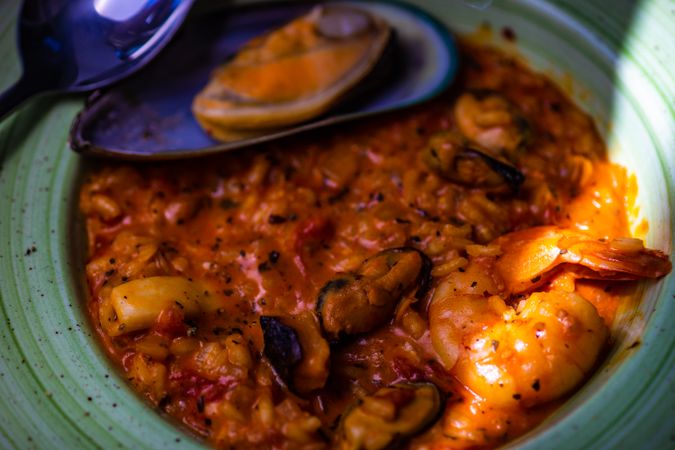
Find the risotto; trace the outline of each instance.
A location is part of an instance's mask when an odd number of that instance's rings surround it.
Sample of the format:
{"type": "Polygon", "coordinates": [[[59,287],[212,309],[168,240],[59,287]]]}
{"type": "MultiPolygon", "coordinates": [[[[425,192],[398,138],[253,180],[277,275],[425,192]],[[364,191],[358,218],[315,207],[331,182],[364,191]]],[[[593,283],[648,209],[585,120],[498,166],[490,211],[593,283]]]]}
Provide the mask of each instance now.
{"type": "Polygon", "coordinates": [[[352,123],[257,148],[197,161],[146,165],[108,164],[91,171],[81,189],[80,204],[88,235],[88,310],[104,347],[132,385],[149,402],[218,448],[320,449],[325,448],[380,449],[399,444],[411,448],[473,448],[498,446],[534,428],[592,373],[609,341],[609,330],[618,304],[632,294],[629,280],[661,276],[671,269],[666,257],[629,236],[626,206],[629,182],[625,170],[607,161],[605,148],[591,120],[548,80],[493,49],[463,44],[462,74],[450,92],[424,105],[376,119],[352,123]]]}

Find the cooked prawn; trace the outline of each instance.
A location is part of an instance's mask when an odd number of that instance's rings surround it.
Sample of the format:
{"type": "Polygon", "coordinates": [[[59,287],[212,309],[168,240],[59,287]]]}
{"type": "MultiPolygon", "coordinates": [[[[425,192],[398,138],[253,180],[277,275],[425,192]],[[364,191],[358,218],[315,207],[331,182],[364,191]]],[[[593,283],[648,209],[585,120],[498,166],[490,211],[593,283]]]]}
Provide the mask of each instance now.
{"type": "Polygon", "coordinates": [[[517,150],[528,143],[530,131],[530,125],[516,110],[514,106],[502,96],[493,92],[475,92],[462,94],[455,103],[454,112],[460,132],[470,140],[486,148],[495,154],[503,152],[507,155],[511,155],[517,150]]]}
{"type": "Polygon", "coordinates": [[[516,309],[506,308],[499,322],[473,336],[464,358],[460,358],[454,370],[456,376],[459,380],[482,398],[489,398],[493,404],[506,406],[519,402],[525,406],[539,404],[558,398],[571,390],[589,373],[606,342],[609,330],[593,305],[578,294],[559,291],[533,293],[529,298],[520,303],[516,309]]]}
{"type": "Polygon", "coordinates": [[[670,272],[671,264],[664,254],[656,250],[645,249],[640,241],[631,239],[598,240],[580,232],[547,225],[504,235],[491,244],[501,249],[501,253],[492,251],[483,256],[472,256],[464,271],[452,273],[442,280],[433,297],[429,308],[431,341],[440,362],[478,396],[502,406],[518,403],[526,407],[560,398],[577,386],[592,369],[607,339],[609,331],[594,306],[580,295],[555,288],[545,292],[533,292],[512,308],[506,303],[510,295],[530,292],[559,271],[571,271],[575,277],[620,280],[658,277],[670,272]]]}
{"type": "Polygon", "coordinates": [[[645,248],[641,240],[631,238],[597,239],[578,231],[552,226],[541,226],[506,234],[493,242],[501,248],[502,254],[494,263],[494,269],[504,285],[504,293],[509,294],[519,293],[531,290],[541,285],[560,269],[573,270],[577,278],[615,280],[635,280],[643,278],[658,278],[670,272],[671,264],[666,255],[661,251],[645,248]],[[569,266],[560,268],[565,264],[569,266]]]}

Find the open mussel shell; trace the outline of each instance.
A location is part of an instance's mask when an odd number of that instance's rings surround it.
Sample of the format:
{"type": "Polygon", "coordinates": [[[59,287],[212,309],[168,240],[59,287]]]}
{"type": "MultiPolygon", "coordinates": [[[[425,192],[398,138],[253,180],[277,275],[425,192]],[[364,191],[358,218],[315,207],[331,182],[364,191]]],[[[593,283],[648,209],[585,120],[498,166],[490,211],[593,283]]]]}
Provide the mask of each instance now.
{"type": "Polygon", "coordinates": [[[443,398],[436,385],[426,382],[417,383],[401,382],[383,388],[360,399],[343,413],[335,438],[333,447],[342,450],[381,450],[398,448],[408,439],[424,431],[438,419],[443,410],[443,398]]]}
{"type": "MultiPolygon", "coordinates": [[[[264,3],[243,7],[223,7],[203,13],[195,11],[175,38],[159,56],[141,72],[108,90],[94,93],[73,123],[70,134],[70,144],[73,149],[84,154],[131,159],[173,159],[205,155],[245,147],[333,124],[405,107],[428,100],[445,89],[456,74],[458,55],[452,37],[444,26],[423,11],[411,5],[374,1],[328,2],[331,7],[338,6],[364,10],[390,24],[395,42],[395,52],[390,44],[385,47],[394,59],[383,57],[380,62],[395,64],[396,70],[378,70],[379,63],[368,76],[358,80],[338,103],[315,119],[265,131],[234,133],[235,140],[222,142],[205,132],[195,118],[192,109],[194,99],[207,85],[214,70],[238,52],[247,41],[277,29],[308,13],[322,2],[284,2],[264,3]],[[390,75],[384,84],[380,76],[383,71],[390,75]]],[[[324,33],[341,33],[341,28],[328,25],[324,33]]]]}
{"type": "Polygon", "coordinates": [[[263,333],[264,343],[264,353],[279,376],[286,384],[291,384],[291,373],[293,369],[302,359],[303,353],[299,338],[294,329],[282,322],[279,318],[268,316],[260,316],[260,322],[263,333]]]}
{"type": "Polygon", "coordinates": [[[414,294],[417,299],[422,299],[428,290],[431,280],[432,262],[422,251],[411,247],[399,247],[384,250],[366,259],[355,272],[339,274],[323,286],[319,293],[316,306],[316,311],[321,321],[323,332],[330,340],[335,341],[342,336],[356,335],[369,332],[391,320],[393,314],[398,304],[405,296],[414,294]]]}

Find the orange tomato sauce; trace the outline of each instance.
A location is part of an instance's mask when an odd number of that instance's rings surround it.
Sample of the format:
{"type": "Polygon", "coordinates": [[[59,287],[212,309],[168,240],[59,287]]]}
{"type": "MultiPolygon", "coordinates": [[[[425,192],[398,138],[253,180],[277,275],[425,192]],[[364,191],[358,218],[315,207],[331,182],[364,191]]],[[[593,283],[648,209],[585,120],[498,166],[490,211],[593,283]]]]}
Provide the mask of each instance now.
{"type": "MultiPolygon", "coordinates": [[[[375,331],[330,346],[330,381],[323,387],[299,394],[284,387],[264,355],[260,315],[295,317],[299,327],[311,327],[319,290],[338,273],[353,271],[366,258],[386,248],[409,246],[423,251],[437,268],[466,256],[466,245],[486,244],[507,232],[550,223],[582,230],[596,236],[628,236],[625,170],[606,161],[606,150],[590,118],[566,98],[552,82],[494,49],[464,45],[461,74],[451,90],[429,103],[382,117],[343,125],[256,148],[200,160],[142,165],[107,163],[89,173],[80,194],[81,211],[85,218],[90,253],[86,270],[89,287],[88,310],[105,349],[138,392],[151,403],[218,448],[328,448],[342,413],[355,399],[393,382],[433,380],[445,394],[444,413],[433,427],[406,445],[423,448],[473,448],[498,446],[536,427],[560,402],[534,407],[499,408],[476,396],[436,362],[429,340],[424,306],[442,276],[435,276],[428,297],[412,307],[416,315],[393,319],[375,331]],[[511,155],[511,161],[526,177],[519,190],[492,191],[451,182],[428,168],[420,153],[435,132],[458,129],[452,106],[460,94],[476,90],[496,92],[513,104],[529,124],[528,144],[511,155]],[[148,328],[111,337],[102,324],[101,309],[116,286],[153,276],[176,276],[206,283],[209,309],[189,319],[179,305],[163,310],[148,328]]],[[[580,289],[609,325],[623,294],[610,288],[620,283],[585,281],[580,289]]]]}

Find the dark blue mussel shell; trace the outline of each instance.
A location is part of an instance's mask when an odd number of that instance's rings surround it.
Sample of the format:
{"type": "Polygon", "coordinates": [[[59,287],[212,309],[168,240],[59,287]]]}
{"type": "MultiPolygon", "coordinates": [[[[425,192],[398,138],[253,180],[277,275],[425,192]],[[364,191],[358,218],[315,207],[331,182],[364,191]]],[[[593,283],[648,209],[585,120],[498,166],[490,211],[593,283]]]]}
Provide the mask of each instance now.
{"type": "Polygon", "coordinates": [[[328,125],[405,107],[425,101],[446,89],[456,74],[458,57],[453,38],[445,26],[417,7],[402,3],[359,1],[342,3],[366,9],[388,21],[395,31],[395,60],[387,70],[386,83],[370,80],[368,88],[323,116],[309,122],[261,136],[225,143],[214,140],[200,128],[191,111],[192,99],[206,84],[213,69],[221,64],[250,39],[281,26],[293,19],[306,13],[320,2],[283,2],[255,4],[231,8],[225,7],[205,12],[195,11],[165,50],[141,72],[107,90],[94,92],[73,123],[70,133],[70,144],[73,149],[84,154],[131,159],[176,159],[210,154],[244,147],[328,125]]]}

